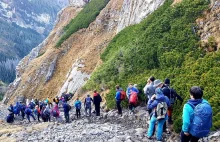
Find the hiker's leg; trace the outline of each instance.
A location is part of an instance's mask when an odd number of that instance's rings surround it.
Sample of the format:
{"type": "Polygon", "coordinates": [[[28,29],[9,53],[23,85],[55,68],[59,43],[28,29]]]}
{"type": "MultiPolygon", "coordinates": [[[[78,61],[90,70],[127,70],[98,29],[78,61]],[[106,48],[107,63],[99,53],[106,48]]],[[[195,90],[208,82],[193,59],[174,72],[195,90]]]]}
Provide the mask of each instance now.
{"type": "Polygon", "coordinates": [[[192,136],[191,135],[187,136],[185,135],[183,131],[181,131],[181,142],[189,142],[192,136]]]}
{"type": "Polygon", "coordinates": [[[158,127],[157,125],[157,131],[156,136],[158,141],[161,141],[162,139],[163,128],[164,122],[167,120],[165,119],[160,119],[162,120],[158,120],[158,125],[157,123],[158,127]]]}
{"type": "Polygon", "coordinates": [[[87,117],[88,112],[87,114],[88,107],[85,107],[85,114],[87,117]]]}
{"type": "Polygon", "coordinates": [[[91,116],[91,105],[89,108],[89,116],[91,116]]]}
{"type": "Polygon", "coordinates": [[[165,120],[163,127],[163,132],[167,132],[166,131],[167,126],[166,128],[166,122],[165,120]]]}
{"type": "Polygon", "coordinates": [[[120,114],[120,101],[116,101],[117,108],[118,110],[118,114],[120,114]]]}
{"type": "Polygon", "coordinates": [[[68,121],[69,123],[69,111],[67,115],[68,121]]]}
{"type": "Polygon", "coordinates": [[[156,122],[156,118],[153,116],[152,116],[150,121],[147,135],[148,137],[152,137],[153,135],[154,127],[156,122]]]}
{"type": "Polygon", "coordinates": [[[100,103],[98,106],[98,114],[97,112],[98,115],[96,116],[100,116],[100,103]]]}
{"type": "Polygon", "coordinates": [[[35,120],[36,120],[33,114],[30,114],[31,117],[35,120]]]}
{"type": "Polygon", "coordinates": [[[192,136],[191,141],[192,142],[198,142],[199,138],[192,136]]]}
{"type": "Polygon", "coordinates": [[[172,107],[168,107],[168,114],[167,112],[168,116],[168,123],[171,124],[172,122],[172,107]]]}
{"type": "Polygon", "coordinates": [[[79,108],[79,117],[81,117],[81,113],[79,108]]]}
{"type": "Polygon", "coordinates": [[[122,114],[122,111],[121,102],[120,100],[119,107],[119,114],[123,115],[122,114]]]}
{"type": "Polygon", "coordinates": [[[96,116],[98,116],[98,104],[95,104],[95,106],[96,116]]]}
{"type": "Polygon", "coordinates": [[[27,115],[27,118],[30,123],[30,117],[31,116],[27,115]]]}
{"type": "Polygon", "coordinates": [[[38,118],[39,123],[40,121],[40,114],[38,114],[37,116],[38,118]]]}

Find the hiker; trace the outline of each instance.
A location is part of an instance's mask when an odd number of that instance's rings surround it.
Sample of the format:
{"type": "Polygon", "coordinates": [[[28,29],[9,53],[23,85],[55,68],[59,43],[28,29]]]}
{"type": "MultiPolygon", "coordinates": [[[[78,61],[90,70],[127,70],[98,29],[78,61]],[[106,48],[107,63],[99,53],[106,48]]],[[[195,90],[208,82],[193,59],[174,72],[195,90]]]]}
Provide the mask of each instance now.
{"type": "Polygon", "coordinates": [[[66,121],[66,123],[69,123],[69,112],[71,108],[71,106],[66,102],[63,103],[64,114],[66,121]]]}
{"type": "Polygon", "coordinates": [[[133,87],[133,84],[131,83],[129,83],[126,93],[128,99],[129,101],[130,96],[132,91],[136,92],[138,95],[139,91],[137,88],[133,87]]]}
{"type": "Polygon", "coordinates": [[[129,102],[129,108],[131,112],[130,111],[130,115],[132,113],[134,113],[135,106],[137,105],[138,97],[138,96],[137,92],[132,91],[130,95],[129,102]]]}
{"type": "Polygon", "coordinates": [[[40,109],[38,105],[36,105],[34,111],[34,112],[38,119],[38,122],[40,122],[40,119],[41,113],[40,109]]]}
{"type": "Polygon", "coordinates": [[[102,99],[99,93],[95,90],[94,89],[94,94],[93,99],[95,107],[96,115],[96,116],[100,116],[100,104],[102,101],[102,99]]]}
{"type": "Polygon", "coordinates": [[[51,114],[49,107],[50,106],[43,106],[41,112],[41,117],[44,122],[46,122],[50,121],[50,112],[51,114]]]}
{"type": "Polygon", "coordinates": [[[56,120],[58,120],[59,117],[60,119],[60,113],[59,109],[58,104],[55,104],[54,108],[52,110],[52,114],[54,118],[55,116],[56,120]]]}
{"type": "Polygon", "coordinates": [[[194,142],[198,142],[199,139],[207,136],[209,133],[212,126],[212,109],[210,105],[207,100],[203,99],[202,100],[203,94],[203,92],[200,87],[196,86],[192,86],[190,90],[190,98],[183,108],[183,113],[182,118],[183,122],[181,136],[181,142],[190,142],[188,141],[194,142]]]}
{"type": "Polygon", "coordinates": [[[14,113],[12,112],[10,112],[6,118],[6,122],[9,123],[13,123],[14,121],[14,113]]]}
{"type": "Polygon", "coordinates": [[[79,98],[77,98],[74,104],[74,106],[76,109],[77,120],[81,115],[80,111],[81,109],[81,100],[80,102],[79,98]]]}
{"type": "MultiPolygon", "coordinates": [[[[169,98],[170,103],[170,107],[168,107],[168,123],[171,124],[173,123],[172,118],[172,114],[173,106],[176,100],[176,98],[182,102],[183,102],[183,99],[178,95],[174,89],[170,88],[170,81],[167,77],[164,82],[164,84],[162,88],[163,94],[169,98]]],[[[165,124],[164,126],[166,126],[165,124]]]]}
{"type": "Polygon", "coordinates": [[[29,108],[33,110],[35,108],[35,104],[33,98],[32,101],[28,104],[30,105],[27,105],[31,107],[29,108]]]}
{"type": "Polygon", "coordinates": [[[116,103],[118,111],[118,114],[122,116],[122,110],[121,103],[122,99],[121,94],[122,96],[121,91],[123,91],[122,88],[121,89],[119,85],[116,85],[116,96],[115,94],[116,103]]]}
{"type": "MultiPolygon", "coordinates": [[[[149,99],[155,94],[155,87],[153,87],[155,78],[152,76],[149,78],[148,77],[147,83],[143,90],[145,95],[146,95],[146,104],[147,104],[149,99]]],[[[151,114],[152,110],[148,108],[148,110],[149,116],[151,114]]]]}
{"type": "Polygon", "coordinates": [[[25,111],[26,107],[25,103],[21,103],[20,106],[21,113],[22,119],[23,121],[25,118],[25,111]]]}
{"type": "Polygon", "coordinates": [[[13,107],[13,111],[15,115],[19,116],[20,114],[20,103],[18,102],[15,103],[17,104],[13,107]]]}
{"type": "Polygon", "coordinates": [[[14,113],[13,109],[13,105],[11,103],[8,109],[10,113],[11,112],[14,113]]]}
{"type": "Polygon", "coordinates": [[[36,120],[33,114],[32,113],[32,109],[30,108],[31,106],[30,105],[25,109],[25,113],[27,116],[28,121],[30,122],[30,116],[35,120],[36,120]]]}
{"type": "Polygon", "coordinates": [[[170,105],[169,100],[163,93],[161,88],[163,85],[163,83],[159,80],[155,80],[154,83],[155,90],[155,94],[152,96],[148,102],[148,108],[153,110],[147,134],[147,138],[149,139],[153,136],[155,124],[157,121],[157,130],[156,137],[157,141],[162,141],[163,126],[165,121],[166,121],[167,117],[167,110],[170,105]]]}
{"type": "Polygon", "coordinates": [[[88,111],[89,109],[89,116],[91,116],[91,110],[92,106],[91,105],[93,101],[94,100],[90,97],[89,93],[85,99],[84,104],[86,116],[87,116],[88,111]]]}
{"type": "Polygon", "coordinates": [[[38,105],[39,107],[39,100],[37,99],[34,100],[35,105],[38,105]]]}

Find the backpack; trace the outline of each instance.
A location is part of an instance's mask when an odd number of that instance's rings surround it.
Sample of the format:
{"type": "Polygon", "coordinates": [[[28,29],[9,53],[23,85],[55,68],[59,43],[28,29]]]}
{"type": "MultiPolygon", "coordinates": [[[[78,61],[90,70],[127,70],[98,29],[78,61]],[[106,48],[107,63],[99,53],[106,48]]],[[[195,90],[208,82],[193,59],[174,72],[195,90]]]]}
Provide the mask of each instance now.
{"type": "Polygon", "coordinates": [[[205,102],[203,102],[197,105],[196,107],[192,104],[188,102],[187,104],[189,104],[194,110],[194,117],[192,122],[190,126],[189,132],[191,135],[199,138],[206,137],[209,133],[212,126],[212,109],[209,103],[205,102]]]}
{"type": "Polygon", "coordinates": [[[26,108],[25,111],[26,114],[29,115],[32,113],[31,109],[30,108],[26,108]]]}
{"type": "Polygon", "coordinates": [[[81,104],[79,103],[77,103],[76,106],[77,109],[81,109],[81,104]]]}
{"type": "Polygon", "coordinates": [[[30,108],[33,109],[35,108],[35,105],[32,101],[30,104],[30,108]]]}
{"type": "Polygon", "coordinates": [[[172,93],[172,87],[171,89],[168,85],[167,87],[163,88],[163,92],[165,89],[169,89],[169,93],[168,97],[166,93],[166,95],[169,99],[171,105],[173,105],[175,103],[176,99],[175,95],[172,93]]]}
{"type": "Polygon", "coordinates": [[[50,115],[50,111],[46,109],[43,111],[43,114],[47,119],[50,115]]]}
{"type": "Polygon", "coordinates": [[[155,117],[158,119],[156,120],[164,119],[165,118],[167,113],[168,107],[166,102],[159,102],[157,105],[156,109],[155,110],[155,117]]]}
{"type": "Polygon", "coordinates": [[[120,90],[120,98],[121,100],[125,100],[126,96],[126,92],[122,90],[121,92],[120,90]]]}
{"type": "Polygon", "coordinates": [[[136,104],[137,102],[137,98],[138,96],[136,92],[132,92],[129,99],[129,102],[132,103],[136,104]]]}
{"type": "Polygon", "coordinates": [[[15,114],[19,114],[19,108],[16,106],[14,106],[13,109],[13,113],[15,114]]]}
{"type": "Polygon", "coordinates": [[[92,101],[90,97],[87,97],[86,100],[86,106],[90,106],[92,101]]]}
{"type": "Polygon", "coordinates": [[[53,117],[58,117],[58,112],[56,110],[52,110],[52,113],[53,117]]]}

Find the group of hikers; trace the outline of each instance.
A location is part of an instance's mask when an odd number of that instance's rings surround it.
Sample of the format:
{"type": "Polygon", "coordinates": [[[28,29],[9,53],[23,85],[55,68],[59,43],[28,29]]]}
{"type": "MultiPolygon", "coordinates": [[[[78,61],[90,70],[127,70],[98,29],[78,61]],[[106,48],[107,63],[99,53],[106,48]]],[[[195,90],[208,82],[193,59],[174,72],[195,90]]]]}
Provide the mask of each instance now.
{"type": "MultiPolygon", "coordinates": [[[[147,84],[143,89],[143,91],[146,96],[146,100],[147,110],[149,114],[149,127],[146,136],[149,139],[151,139],[156,131],[156,137],[157,141],[162,141],[162,133],[165,132],[169,133],[166,122],[167,121],[169,125],[173,123],[172,116],[172,110],[175,105],[176,99],[183,102],[182,97],[176,93],[174,89],[170,87],[170,81],[167,77],[164,82],[158,79],[157,80],[152,76],[147,80],[147,84]]],[[[198,142],[199,139],[208,135],[212,126],[212,109],[210,105],[207,101],[203,99],[203,92],[201,88],[197,86],[192,86],[189,92],[190,99],[184,105],[183,109],[182,122],[183,120],[181,135],[181,142],[198,142]]],[[[14,119],[14,115],[17,116],[22,116],[22,119],[25,119],[25,115],[29,122],[31,116],[35,121],[37,116],[38,122],[41,118],[44,122],[51,121],[51,116],[58,120],[63,118],[60,115],[60,108],[63,108],[64,114],[65,119],[67,123],[70,121],[69,114],[72,106],[67,103],[73,96],[73,94],[67,94],[63,93],[61,97],[55,97],[52,104],[49,98],[43,101],[33,100],[29,103],[27,100],[26,104],[21,102],[17,102],[13,107],[12,103],[8,109],[10,113],[6,119],[8,123],[13,123],[14,119]]],[[[118,114],[122,117],[122,109],[121,102],[124,100],[128,100],[129,104],[130,114],[133,114],[138,102],[139,91],[136,84],[129,83],[127,90],[125,91],[118,85],[116,85],[116,93],[115,97],[118,114]]],[[[93,99],[89,94],[85,99],[84,103],[85,111],[86,116],[91,116],[92,104],[93,103],[95,107],[96,116],[100,116],[100,104],[102,101],[100,94],[94,89],[93,99]]],[[[80,118],[81,114],[81,110],[82,102],[77,98],[73,105],[74,108],[75,106],[77,118],[80,118]]]]}
{"type": "MultiPolygon", "coordinates": [[[[157,141],[162,141],[162,133],[165,132],[169,133],[169,130],[167,128],[166,122],[167,120],[169,125],[173,123],[172,116],[172,111],[177,98],[180,102],[184,102],[181,96],[177,94],[175,90],[170,87],[170,79],[166,78],[164,82],[158,79],[157,80],[152,76],[147,80],[147,84],[143,89],[144,93],[146,96],[146,100],[147,110],[149,114],[149,127],[146,136],[148,139],[152,139],[156,129],[155,125],[157,124],[157,128],[156,137],[157,141]]],[[[189,92],[190,94],[189,96],[190,98],[184,106],[183,109],[182,122],[183,120],[181,135],[181,142],[198,142],[199,139],[207,136],[209,133],[212,126],[212,109],[210,105],[206,100],[202,98],[203,96],[203,92],[201,88],[197,86],[192,86],[189,92]]],[[[134,113],[134,110],[137,105],[139,92],[137,88],[136,84],[129,83],[126,93],[119,85],[116,85],[116,93],[115,98],[118,111],[118,114],[122,116],[122,110],[121,103],[127,97],[129,104],[130,113],[134,113]]]]}
{"type": "MultiPolygon", "coordinates": [[[[27,98],[26,103],[22,102],[18,102],[14,105],[11,104],[8,109],[9,113],[7,116],[6,121],[9,123],[13,123],[15,118],[15,116],[21,116],[23,121],[25,119],[25,115],[29,122],[31,122],[30,116],[31,117],[35,120],[37,119],[34,117],[37,117],[39,123],[41,120],[39,119],[41,119],[45,122],[51,121],[51,117],[53,117],[58,121],[62,121],[62,117],[60,115],[60,108],[64,109],[63,110],[66,123],[70,123],[70,117],[69,112],[73,106],[76,110],[77,119],[81,117],[81,112],[80,112],[82,104],[82,102],[77,98],[72,107],[68,102],[73,97],[73,93],[67,94],[63,93],[60,98],[58,96],[53,99],[53,104],[49,98],[39,101],[36,99],[32,99],[30,103],[27,98]]],[[[94,91],[93,98],[88,95],[85,99],[84,103],[85,111],[86,116],[91,116],[92,104],[93,103],[95,107],[96,116],[100,116],[100,104],[102,100],[101,96],[99,94],[95,89],[94,91]]]]}

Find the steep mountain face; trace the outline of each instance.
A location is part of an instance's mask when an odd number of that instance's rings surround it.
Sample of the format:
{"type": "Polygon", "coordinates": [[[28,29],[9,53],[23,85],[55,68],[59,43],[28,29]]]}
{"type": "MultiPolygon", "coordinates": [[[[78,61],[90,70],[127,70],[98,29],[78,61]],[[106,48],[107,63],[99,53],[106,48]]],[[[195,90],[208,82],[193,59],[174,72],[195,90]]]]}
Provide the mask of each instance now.
{"type": "MultiPolygon", "coordinates": [[[[23,95],[27,97],[33,97],[40,98],[53,97],[64,92],[75,92],[84,85],[86,81],[90,78],[90,74],[101,64],[100,55],[108,44],[115,36],[120,23],[122,18],[122,13],[124,13],[123,7],[128,3],[123,0],[115,0],[109,2],[105,8],[99,14],[94,22],[92,22],[88,28],[80,30],[72,35],[69,39],[65,41],[59,49],[54,48],[55,44],[63,32],[63,28],[80,10],[78,1],[74,3],[76,1],[71,1],[75,8],[73,13],[70,9],[71,7],[66,8],[60,15],[60,19],[66,19],[64,20],[60,20],[47,39],[37,48],[32,51],[34,51],[22,60],[17,68],[17,79],[8,87],[10,88],[4,100],[5,102],[12,101],[16,96],[23,95]],[[61,25],[59,22],[64,22],[61,25]]],[[[135,14],[139,12],[142,15],[148,16],[143,9],[150,8],[150,9],[155,9],[164,2],[162,0],[160,4],[158,0],[154,8],[152,8],[152,2],[147,4],[147,0],[145,0],[145,7],[139,8],[139,11],[135,10],[129,10],[130,16],[135,17],[132,13],[135,14]]],[[[139,22],[141,20],[132,21],[136,19],[130,19],[131,23],[121,24],[123,28],[129,25],[139,22]]],[[[133,4],[140,4],[138,0],[133,4]]],[[[99,87],[103,87],[101,83],[99,87]]],[[[83,0],[82,3],[86,1],[83,0]]]]}
{"type": "Polygon", "coordinates": [[[140,22],[148,15],[154,11],[160,6],[164,3],[165,0],[130,0],[124,0],[122,8],[120,15],[119,21],[120,21],[118,25],[117,32],[120,32],[122,30],[126,27],[130,25],[132,25],[140,22]]]}
{"type": "Polygon", "coordinates": [[[28,54],[32,48],[36,47],[49,33],[53,27],[55,21],[57,16],[58,11],[60,10],[68,4],[68,0],[40,0],[42,1],[34,0],[1,0],[0,3],[0,33],[1,31],[0,40],[0,79],[5,82],[9,83],[13,81],[15,77],[15,67],[21,58],[28,54]]]}

